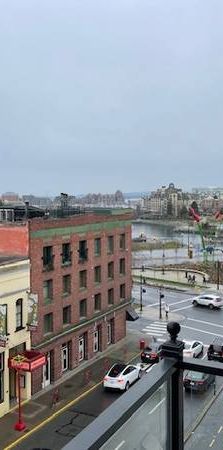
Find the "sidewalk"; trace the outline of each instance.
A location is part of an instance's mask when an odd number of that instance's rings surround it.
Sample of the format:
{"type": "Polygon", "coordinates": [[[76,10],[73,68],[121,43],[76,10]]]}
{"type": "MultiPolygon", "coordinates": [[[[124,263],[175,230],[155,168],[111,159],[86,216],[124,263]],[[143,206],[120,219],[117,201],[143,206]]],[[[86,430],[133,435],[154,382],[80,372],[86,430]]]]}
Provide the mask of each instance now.
{"type": "MultiPolygon", "coordinates": [[[[202,272],[198,272],[190,270],[187,271],[187,275],[195,275],[196,279],[195,285],[188,284],[188,280],[186,277],[186,271],[183,269],[172,269],[166,268],[146,268],[142,271],[141,269],[137,268],[132,268],[132,272],[133,282],[141,283],[141,278],[144,284],[160,287],[170,288],[183,290],[187,291],[189,289],[193,288],[201,290],[207,289],[213,291],[217,292],[217,285],[209,282],[203,283],[203,274],[208,281],[208,275],[202,272]]],[[[223,287],[221,284],[219,287],[219,292],[223,293],[223,287]]]]}
{"type": "Polygon", "coordinates": [[[23,419],[27,427],[24,431],[20,432],[14,430],[14,425],[18,418],[18,408],[16,408],[1,418],[0,437],[0,450],[11,448],[17,448],[10,445],[23,435],[28,435],[29,431],[43,422],[47,420],[50,416],[59,414],[60,410],[64,411],[69,404],[74,403],[77,398],[86,391],[95,387],[102,381],[104,375],[111,365],[118,361],[127,362],[134,358],[140,353],[139,346],[139,340],[142,335],[139,331],[128,335],[121,341],[111,346],[102,354],[98,354],[94,360],[86,361],[82,363],[80,367],[69,372],[63,377],[63,381],[55,383],[45,390],[33,396],[31,400],[25,403],[22,408],[23,414],[23,419]],[[52,403],[55,396],[55,390],[58,388],[59,394],[58,402],[52,403]]]}

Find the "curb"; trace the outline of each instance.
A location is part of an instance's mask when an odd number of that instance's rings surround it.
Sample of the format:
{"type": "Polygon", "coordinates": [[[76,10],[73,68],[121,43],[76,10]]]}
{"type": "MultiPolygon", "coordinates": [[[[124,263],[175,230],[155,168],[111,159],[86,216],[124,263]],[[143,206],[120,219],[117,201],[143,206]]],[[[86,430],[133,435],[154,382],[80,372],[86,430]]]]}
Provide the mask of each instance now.
{"type": "Polygon", "coordinates": [[[223,390],[223,384],[218,390],[216,393],[210,400],[207,404],[202,411],[195,420],[194,424],[190,429],[186,431],[184,440],[184,444],[188,441],[194,432],[200,424],[203,419],[207,413],[210,408],[217,399],[223,390]]]}

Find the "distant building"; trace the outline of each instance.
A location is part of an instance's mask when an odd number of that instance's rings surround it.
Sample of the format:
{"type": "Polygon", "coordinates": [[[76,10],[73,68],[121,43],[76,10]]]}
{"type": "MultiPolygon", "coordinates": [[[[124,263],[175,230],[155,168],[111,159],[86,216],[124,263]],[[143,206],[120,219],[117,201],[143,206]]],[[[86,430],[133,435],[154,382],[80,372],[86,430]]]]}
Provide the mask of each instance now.
{"type": "Polygon", "coordinates": [[[171,217],[175,218],[179,217],[184,206],[188,207],[191,201],[191,197],[189,194],[183,193],[182,189],[175,187],[173,183],[170,183],[169,186],[163,186],[155,191],[151,192],[150,196],[144,196],[143,201],[143,210],[149,214],[153,217],[171,217]]]}
{"type": "Polygon", "coordinates": [[[5,202],[16,202],[20,201],[19,195],[17,193],[11,192],[6,192],[1,195],[1,200],[5,202]]]}

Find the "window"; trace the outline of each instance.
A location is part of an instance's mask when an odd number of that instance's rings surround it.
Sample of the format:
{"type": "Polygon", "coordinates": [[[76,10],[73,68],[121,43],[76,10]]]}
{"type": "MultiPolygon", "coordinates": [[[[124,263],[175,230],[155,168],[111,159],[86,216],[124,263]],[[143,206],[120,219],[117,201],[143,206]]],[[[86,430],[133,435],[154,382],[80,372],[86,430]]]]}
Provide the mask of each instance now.
{"type": "Polygon", "coordinates": [[[66,266],[71,264],[71,256],[70,243],[66,243],[62,244],[62,265],[64,265],[66,266]]]}
{"type": "Polygon", "coordinates": [[[97,283],[101,283],[101,266],[96,266],[94,269],[94,282],[97,283]]]}
{"type": "Polygon", "coordinates": [[[109,279],[113,279],[114,277],[114,264],[113,262],[109,262],[108,265],[108,277],[109,279]]]}
{"type": "Polygon", "coordinates": [[[100,311],[101,307],[101,294],[99,293],[100,294],[96,294],[94,297],[94,310],[96,311],[100,311]]]}
{"type": "Polygon", "coordinates": [[[121,250],[125,250],[126,245],[125,240],[125,234],[121,234],[120,236],[120,240],[119,245],[120,243],[120,248],[121,250]]]}
{"type": "Polygon", "coordinates": [[[126,274],[125,273],[125,260],[123,257],[121,260],[120,258],[119,265],[119,273],[122,275],[126,274]]]}
{"type": "Polygon", "coordinates": [[[100,256],[101,254],[101,240],[100,238],[96,238],[94,241],[94,252],[95,256],[100,256]]]}
{"type": "Polygon", "coordinates": [[[107,245],[107,253],[109,254],[113,254],[114,248],[114,237],[112,236],[108,236],[107,245]]]}
{"type": "Polygon", "coordinates": [[[44,316],[44,334],[50,333],[53,332],[53,313],[49,313],[44,316]]]}
{"type": "Polygon", "coordinates": [[[113,343],[114,329],[114,319],[111,319],[111,320],[107,322],[107,343],[108,345],[112,343],[113,343]]]}
{"type": "Polygon", "coordinates": [[[111,305],[114,303],[114,289],[112,288],[113,289],[109,289],[108,292],[108,304],[111,305]]]}
{"type": "Polygon", "coordinates": [[[22,299],[18,299],[16,302],[16,330],[18,330],[22,328],[23,326],[22,314],[23,314],[22,308],[22,304],[23,300],[22,299]]]}
{"type": "Polygon", "coordinates": [[[86,288],[87,288],[87,271],[85,270],[81,271],[79,273],[79,285],[81,289],[86,288]]]}
{"type": "Polygon", "coordinates": [[[43,247],[43,270],[52,270],[53,268],[53,260],[54,256],[53,255],[53,247],[51,246],[45,246],[47,247],[43,247]]]}
{"type": "Polygon", "coordinates": [[[67,275],[63,276],[63,295],[69,295],[71,292],[71,275],[67,275]]]}
{"type": "Polygon", "coordinates": [[[79,255],[79,262],[84,262],[88,259],[88,255],[87,242],[86,240],[81,240],[83,241],[79,241],[79,251],[78,249],[79,255]]]}
{"type": "Polygon", "coordinates": [[[125,291],[125,284],[121,284],[120,287],[120,299],[125,299],[126,294],[125,291]]]}
{"type": "Polygon", "coordinates": [[[0,306],[0,322],[1,326],[0,333],[5,340],[8,332],[7,314],[7,304],[3,304],[1,305],[0,306]]]}
{"type": "Polygon", "coordinates": [[[66,325],[71,323],[71,307],[70,305],[63,308],[63,325],[66,325]]]}
{"type": "Polygon", "coordinates": [[[2,353],[0,353],[0,403],[3,403],[4,401],[4,352],[2,353]]]}
{"type": "Polygon", "coordinates": [[[49,280],[45,280],[43,283],[43,295],[44,303],[47,304],[52,302],[53,298],[53,280],[51,279],[49,280]]]}
{"type": "Polygon", "coordinates": [[[79,306],[80,304],[79,312],[80,314],[80,318],[83,318],[87,316],[87,299],[83,299],[82,301],[81,299],[79,306]]]}
{"type": "Polygon", "coordinates": [[[100,331],[98,326],[97,328],[94,332],[93,337],[93,352],[97,352],[99,351],[100,341],[99,343],[100,337],[100,331]]]}
{"type": "Polygon", "coordinates": [[[61,350],[61,358],[62,368],[62,372],[65,372],[69,367],[69,345],[67,344],[63,344],[61,350]]]}

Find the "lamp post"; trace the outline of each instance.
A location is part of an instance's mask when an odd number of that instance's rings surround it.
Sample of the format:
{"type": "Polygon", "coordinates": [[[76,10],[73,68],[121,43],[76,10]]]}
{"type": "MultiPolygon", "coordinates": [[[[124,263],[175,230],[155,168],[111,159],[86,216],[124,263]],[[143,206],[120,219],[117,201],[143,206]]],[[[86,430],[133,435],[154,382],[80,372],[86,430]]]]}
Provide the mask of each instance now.
{"type": "Polygon", "coordinates": [[[165,248],[163,244],[163,248],[162,261],[162,273],[164,276],[165,272],[165,248]]]}
{"type": "Polygon", "coordinates": [[[26,428],[26,424],[23,422],[22,418],[22,414],[21,395],[21,388],[20,369],[20,364],[26,359],[21,355],[17,355],[17,357],[13,358],[16,360],[17,364],[16,370],[17,376],[18,395],[18,420],[15,425],[14,428],[15,430],[20,431],[24,430],[26,428]]]}
{"type": "Polygon", "coordinates": [[[143,264],[141,268],[140,281],[140,311],[142,314],[143,304],[143,293],[147,291],[143,288],[143,278],[144,266],[143,264]]]}
{"type": "Polygon", "coordinates": [[[188,256],[188,258],[190,253],[190,249],[189,234],[189,226],[188,224],[187,235],[187,242],[188,256]]]}
{"type": "Polygon", "coordinates": [[[159,294],[159,319],[162,319],[162,300],[164,297],[164,293],[163,295],[162,291],[160,287],[159,294]]]}
{"type": "Polygon", "coordinates": [[[217,272],[217,290],[219,290],[220,280],[220,262],[218,259],[216,264],[217,272]]]}

